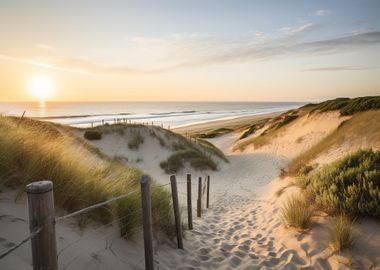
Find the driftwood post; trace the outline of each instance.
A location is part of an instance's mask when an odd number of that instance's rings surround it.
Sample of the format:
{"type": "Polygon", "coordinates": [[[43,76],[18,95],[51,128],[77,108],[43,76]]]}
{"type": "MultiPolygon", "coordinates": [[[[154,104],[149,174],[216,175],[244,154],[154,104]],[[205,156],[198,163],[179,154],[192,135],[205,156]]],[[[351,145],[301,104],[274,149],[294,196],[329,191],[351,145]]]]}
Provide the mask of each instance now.
{"type": "Polygon", "coordinates": [[[198,192],[197,209],[197,217],[201,217],[202,200],[202,177],[199,177],[198,182],[198,192]]]}
{"type": "Polygon", "coordinates": [[[154,270],[153,252],[152,235],[153,237],[152,228],[152,220],[151,205],[150,184],[149,177],[144,174],[141,178],[141,193],[143,221],[144,244],[145,256],[145,270],[154,270]]]}
{"type": "Polygon", "coordinates": [[[207,197],[206,204],[206,208],[209,208],[209,204],[210,188],[210,176],[207,176],[207,197]]]}
{"type": "Polygon", "coordinates": [[[191,230],[193,229],[192,214],[192,200],[191,183],[191,174],[187,174],[187,202],[188,220],[188,226],[189,230],[191,230]]]}
{"type": "Polygon", "coordinates": [[[53,183],[50,181],[41,181],[37,182],[34,182],[26,186],[26,190],[28,197],[29,223],[30,232],[33,233],[42,228],[36,236],[31,239],[33,266],[33,270],[38,270],[42,269],[49,270],[54,270],[58,269],[57,262],[57,253],[55,231],[55,216],[53,192],[53,183]]]}
{"type": "Polygon", "coordinates": [[[177,184],[175,175],[171,175],[170,178],[172,192],[173,206],[175,221],[177,238],[177,242],[178,248],[183,249],[183,243],[182,234],[181,221],[179,207],[178,197],[177,184]]]}

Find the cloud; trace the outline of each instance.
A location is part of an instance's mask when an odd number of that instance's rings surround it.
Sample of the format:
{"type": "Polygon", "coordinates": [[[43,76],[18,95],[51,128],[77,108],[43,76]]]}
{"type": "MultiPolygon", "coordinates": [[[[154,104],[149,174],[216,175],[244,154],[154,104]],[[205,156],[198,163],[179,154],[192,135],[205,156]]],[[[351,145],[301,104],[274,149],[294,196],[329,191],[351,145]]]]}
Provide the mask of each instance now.
{"type": "Polygon", "coordinates": [[[41,43],[35,43],[34,46],[39,49],[53,51],[56,49],[53,46],[41,43]]]}
{"type": "Polygon", "coordinates": [[[377,69],[380,67],[372,67],[354,66],[333,66],[329,67],[325,67],[313,68],[303,69],[299,71],[302,72],[315,72],[332,71],[347,71],[364,70],[377,69]]]}
{"type": "MultiPolygon", "coordinates": [[[[0,59],[10,61],[16,61],[22,63],[55,69],[76,72],[82,72],[98,74],[120,74],[124,75],[131,74],[147,74],[168,72],[186,68],[193,68],[212,65],[224,64],[247,63],[253,63],[270,60],[276,58],[315,56],[334,54],[349,52],[370,46],[376,45],[380,44],[380,32],[369,32],[365,33],[330,39],[308,42],[301,42],[292,36],[285,38],[269,39],[264,42],[258,42],[256,36],[245,37],[240,39],[220,39],[213,37],[195,37],[157,40],[155,39],[141,39],[138,41],[154,47],[158,43],[166,44],[165,55],[161,56],[163,60],[157,65],[141,65],[141,68],[137,68],[129,62],[123,63],[102,62],[91,59],[86,59],[74,57],[69,57],[21,58],[0,54],[0,59]]],[[[304,71],[316,71],[322,68],[310,69],[304,71]]],[[[342,69],[342,67],[335,67],[335,70],[342,69]]],[[[300,31],[305,31],[303,27],[300,31]]]]}
{"type": "Polygon", "coordinates": [[[264,32],[260,31],[256,31],[255,34],[256,37],[262,37],[266,34],[264,32]]]}
{"type": "Polygon", "coordinates": [[[317,16],[326,16],[332,13],[331,12],[330,10],[322,9],[320,10],[315,11],[314,15],[317,16]]]}
{"type": "Polygon", "coordinates": [[[307,23],[309,24],[302,25],[298,27],[293,28],[287,27],[285,27],[281,28],[281,29],[284,34],[292,36],[298,34],[311,31],[315,29],[316,25],[312,23],[307,23]]]}

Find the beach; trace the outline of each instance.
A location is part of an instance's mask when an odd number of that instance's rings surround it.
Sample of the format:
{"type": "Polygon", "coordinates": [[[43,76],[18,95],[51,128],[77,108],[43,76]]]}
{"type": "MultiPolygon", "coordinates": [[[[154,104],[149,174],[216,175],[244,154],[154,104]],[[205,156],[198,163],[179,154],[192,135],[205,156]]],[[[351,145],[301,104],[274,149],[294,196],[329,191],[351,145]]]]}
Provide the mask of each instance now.
{"type": "MultiPolygon", "coordinates": [[[[348,269],[353,259],[358,267],[371,267],[378,270],[377,252],[380,239],[379,222],[371,219],[361,221],[357,226],[357,241],[354,248],[347,253],[334,253],[330,248],[328,242],[328,229],[333,219],[322,212],[314,220],[315,224],[313,229],[305,233],[285,226],[281,217],[282,205],[292,195],[301,193],[300,188],[294,185],[294,177],[280,177],[282,172],[292,159],[327,136],[352,116],[342,117],[336,112],[302,116],[282,131],[281,135],[274,136],[269,144],[259,148],[248,146],[237,150],[241,143],[253,138],[240,139],[242,134],[253,125],[267,119],[277,119],[285,113],[274,113],[201,123],[178,128],[172,131],[191,136],[208,133],[221,128],[232,129],[225,134],[207,139],[224,153],[229,162],[217,158],[218,170],[199,171],[187,165],[176,174],[183,221],[186,225],[186,175],[190,173],[192,177],[194,188],[192,195],[194,205],[197,199],[196,185],[198,177],[205,178],[210,176],[210,208],[204,210],[201,218],[196,218],[196,209],[193,207],[194,229],[184,231],[184,250],[176,249],[176,244],[160,234],[154,237],[154,260],[156,269],[348,269]]],[[[57,225],[57,242],[59,253],[59,264],[61,269],[144,269],[143,239],[141,232],[131,240],[123,240],[118,234],[118,226],[115,222],[104,226],[91,222],[83,229],[79,229],[75,217],[57,225]]],[[[170,176],[159,166],[160,162],[171,156],[172,150],[163,146],[158,138],[165,138],[166,130],[149,125],[140,131],[144,141],[137,150],[131,151],[124,142],[135,133],[127,129],[129,125],[117,124],[97,128],[103,132],[102,140],[87,142],[109,157],[116,157],[128,166],[132,166],[152,176],[158,185],[167,185],[170,176]]],[[[15,202],[15,191],[7,190],[0,194],[0,211],[1,251],[11,246],[28,233],[28,217],[25,194],[15,202]]],[[[30,242],[0,262],[0,266],[9,269],[29,269],[31,265],[30,242]]],[[[352,138],[355,144],[349,145],[344,144],[325,154],[317,156],[319,160],[330,161],[365,145],[363,140],[357,142],[352,138]]],[[[73,128],[66,130],[79,138],[83,137],[85,129],[73,128]]],[[[380,150],[380,143],[376,140],[365,142],[380,150]]],[[[169,138],[163,143],[166,145],[174,143],[173,138],[169,138]]]]}

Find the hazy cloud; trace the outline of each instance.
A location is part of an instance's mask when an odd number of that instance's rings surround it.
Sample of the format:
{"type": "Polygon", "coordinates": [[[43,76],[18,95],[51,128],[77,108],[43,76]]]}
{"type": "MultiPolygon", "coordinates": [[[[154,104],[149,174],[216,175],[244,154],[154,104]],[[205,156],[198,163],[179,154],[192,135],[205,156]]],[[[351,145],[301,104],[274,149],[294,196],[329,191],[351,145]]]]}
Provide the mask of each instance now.
{"type": "Polygon", "coordinates": [[[265,33],[261,31],[256,31],[255,34],[256,37],[261,37],[265,35],[265,33]]]}
{"type": "Polygon", "coordinates": [[[322,9],[320,10],[315,11],[314,15],[317,16],[326,16],[332,13],[331,12],[330,10],[322,9]]]}
{"type": "Polygon", "coordinates": [[[43,50],[48,50],[52,51],[56,49],[53,47],[53,46],[41,43],[38,43],[34,44],[35,47],[43,50]]]}
{"type": "Polygon", "coordinates": [[[312,31],[315,27],[316,25],[312,23],[307,23],[307,24],[299,26],[299,27],[292,28],[290,27],[285,27],[281,28],[284,34],[292,36],[298,34],[300,34],[306,32],[312,31]]]}
{"type": "Polygon", "coordinates": [[[332,71],[346,71],[361,70],[365,70],[376,69],[379,67],[372,67],[354,66],[333,66],[331,67],[323,67],[313,68],[303,69],[299,71],[302,72],[315,72],[332,71]]]}
{"type": "MultiPolygon", "coordinates": [[[[184,68],[196,67],[221,64],[242,63],[252,63],[269,60],[275,58],[315,56],[349,52],[369,46],[380,44],[380,32],[368,32],[365,33],[330,39],[308,42],[299,42],[298,39],[292,37],[267,40],[264,42],[258,42],[255,35],[239,39],[221,39],[208,37],[204,38],[194,37],[185,38],[181,37],[174,40],[149,39],[139,38],[139,42],[155,47],[157,43],[164,44],[166,55],[162,55],[163,60],[159,66],[149,65],[145,65],[149,68],[137,68],[128,63],[117,64],[113,63],[95,61],[92,59],[84,59],[72,57],[51,58],[47,57],[43,58],[21,58],[0,54],[0,59],[10,61],[14,61],[43,67],[76,72],[83,72],[101,74],[146,74],[167,72],[184,68]]],[[[325,67],[302,70],[307,71],[346,70],[359,67],[325,67]]],[[[298,32],[304,31],[309,27],[305,27],[299,28],[298,32]]]]}

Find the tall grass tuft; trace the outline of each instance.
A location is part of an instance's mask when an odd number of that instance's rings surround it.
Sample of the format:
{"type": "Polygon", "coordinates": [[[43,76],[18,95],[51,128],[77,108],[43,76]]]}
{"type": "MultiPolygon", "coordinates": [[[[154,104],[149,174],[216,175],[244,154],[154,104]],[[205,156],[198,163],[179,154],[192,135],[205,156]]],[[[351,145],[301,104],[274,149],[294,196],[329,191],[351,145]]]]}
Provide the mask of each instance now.
{"type": "Polygon", "coordinates": [[[347,249],[351,247],[354,241],[353,234],[354,224],[354,220],[347,216],[340,214],[334,221],[334,223],[330,229],[330,243],[334,251],[340,252],[341,251],[345,249],[347,249]]]}
{"type": "Polygon", "coordinates": [[[299,196],[293,196],[288,198],[283,205],[281,212],[281,216],[284,224],[288,227],[293,227],[300,230],[305,230],[311,227],[312,219],[314,215],[315,210],[311,203],[303,197],[299,196]]]}
{"type": "MultiPolygon", "coordinates": [[[[26,119],[21,122],[19,118],[9,117],[0,117],[0,184],[9,187],[19,189],[21,194],[25,186],[31,182],[41,180],[51,180],[54,184],[54,194],[56,206],[64,209],[69,213],[104,201],[110,198],[131,192],[140,188],[139,181],[141,174],[139,170],[127,167],[121,163],[101,155],[95,155],[87,144],[61,132],[65,127],[58,128],[54,124],[26,119]]],[[[89,212],[86,217],[101,222],[108,222],[114,219],[120,219],[121,232],[125,236],[131,236],[140,226],[141,207],[139,194],[137,193],[127,198],[114,202],[106,206],[89,212]]],[[[153,211],[153,218],[157,227],[166,229],[170,220],[170,195],[166,192],[156,188],[152,197],[153,211]]]]}

